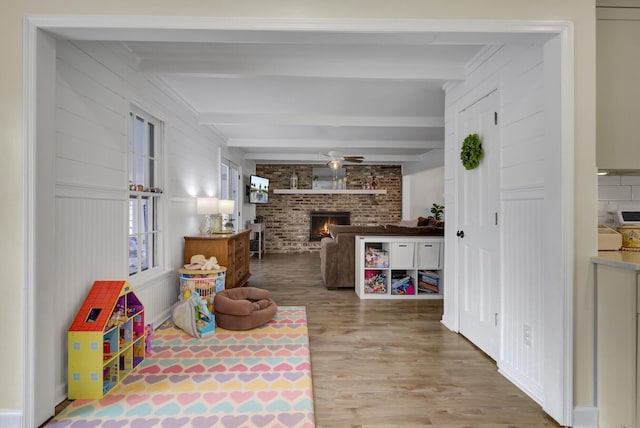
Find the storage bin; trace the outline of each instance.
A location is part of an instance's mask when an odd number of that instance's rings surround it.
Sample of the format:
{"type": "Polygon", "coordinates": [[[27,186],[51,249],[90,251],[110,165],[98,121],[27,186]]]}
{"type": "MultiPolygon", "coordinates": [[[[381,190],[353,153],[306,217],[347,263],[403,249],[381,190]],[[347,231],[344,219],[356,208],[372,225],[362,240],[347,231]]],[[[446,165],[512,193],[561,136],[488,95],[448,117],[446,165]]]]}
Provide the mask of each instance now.
{"type": "Polygon", "coordinates": [[[418,243],[417,266],[418,268],[437,269],[441,268],[440,259],[440,243],[418,243]]]}
{"type": "Polygon", "coordinates": [[[212,270],[199,270],[179,269],[180,281],[180,286],[179,297],[181,300],[185,298],[185,292],[191,293],[195,291],[202,297],[206,299],[208,308],[212,313],[214,312],[213,303],[215,294],[225,289],[226,267],[221,267],[220,269],[212,270]]]}
{"type": "Polygon", "coordinates": [[[382,249],[367,247],[365,257],[365,267],[370,268],[389,268],[389,257],[388,252],[382,249]]]}
{"type": "Polygon", "coordinates": [[[390,260],[392,268],[409,268],[413,267],[414,261],[414,252],[415,244],[413,243],[400,242],[396,243],[390,243],[390,260]]]}

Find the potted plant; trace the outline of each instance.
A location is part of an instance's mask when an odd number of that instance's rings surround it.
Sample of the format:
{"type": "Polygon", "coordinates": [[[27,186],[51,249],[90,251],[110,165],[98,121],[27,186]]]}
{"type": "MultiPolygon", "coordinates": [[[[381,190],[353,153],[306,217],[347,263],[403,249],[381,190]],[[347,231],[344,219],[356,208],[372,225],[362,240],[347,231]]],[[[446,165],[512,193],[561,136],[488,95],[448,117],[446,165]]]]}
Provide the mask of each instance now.
{"type": "Polygon", "coordinates": [[[432,207],[430,211],[433,216],[434,220],[440,220],[444,210],[444,205],[436,204],[438,203],[433,203],[432,207]]]}

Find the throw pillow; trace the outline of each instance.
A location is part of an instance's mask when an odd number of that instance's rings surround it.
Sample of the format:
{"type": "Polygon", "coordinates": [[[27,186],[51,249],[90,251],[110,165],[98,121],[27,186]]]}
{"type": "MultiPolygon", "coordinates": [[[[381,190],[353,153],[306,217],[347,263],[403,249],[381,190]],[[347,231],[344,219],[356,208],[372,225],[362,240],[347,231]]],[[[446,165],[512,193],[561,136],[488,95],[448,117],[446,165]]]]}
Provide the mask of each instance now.
{"type": "Polygon", "coordinates": [[[399,226],[412,227],[418,226],[419,220],[420,219],[411,219],[407,220],[403,220],[398,224],[399,226]]]}

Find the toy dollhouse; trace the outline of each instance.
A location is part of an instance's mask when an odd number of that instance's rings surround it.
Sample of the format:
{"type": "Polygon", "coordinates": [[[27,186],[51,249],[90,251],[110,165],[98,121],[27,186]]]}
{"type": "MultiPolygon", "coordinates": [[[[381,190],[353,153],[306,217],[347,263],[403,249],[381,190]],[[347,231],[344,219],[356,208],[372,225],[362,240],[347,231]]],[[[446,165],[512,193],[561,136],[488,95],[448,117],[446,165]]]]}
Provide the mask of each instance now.
{"type": "Polygon", "coordinates": [[[117,385],[141,363],[145,356],[145,338],[144,307],[133,291],[131,285],[126,281],[96,281],[86,298],[68,331],[68,399],[94,399],[101,398],[117,385]]]}

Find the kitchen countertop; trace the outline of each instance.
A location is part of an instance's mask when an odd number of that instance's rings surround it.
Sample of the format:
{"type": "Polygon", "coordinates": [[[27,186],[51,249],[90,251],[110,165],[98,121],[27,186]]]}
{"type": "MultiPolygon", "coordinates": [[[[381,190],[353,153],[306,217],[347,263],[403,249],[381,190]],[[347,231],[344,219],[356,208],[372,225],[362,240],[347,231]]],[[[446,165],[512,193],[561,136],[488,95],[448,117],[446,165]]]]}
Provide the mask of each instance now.
{"type": "Polygon", "coordinates": [[[592,263],[598,264],[602,264],[625,269],[640,271],[640,252],[620,251],[599,251],[597,257],[592,257],[591,259],[592,263]]]}

